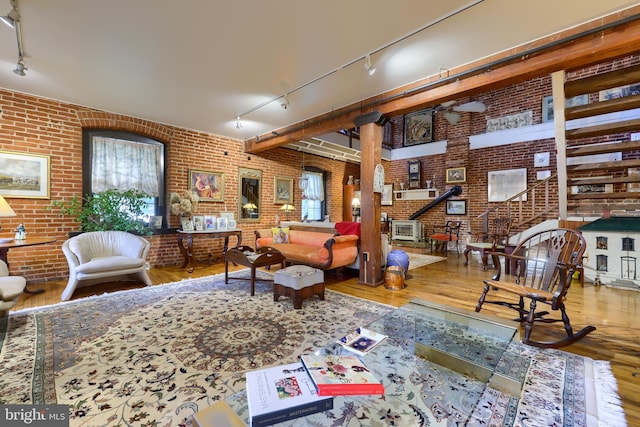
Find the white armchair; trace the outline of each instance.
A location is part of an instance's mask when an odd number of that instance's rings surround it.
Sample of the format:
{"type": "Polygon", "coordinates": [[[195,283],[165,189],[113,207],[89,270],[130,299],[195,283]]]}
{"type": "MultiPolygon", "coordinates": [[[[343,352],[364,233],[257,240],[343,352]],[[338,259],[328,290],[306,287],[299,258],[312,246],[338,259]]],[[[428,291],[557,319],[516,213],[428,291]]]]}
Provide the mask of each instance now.
{"type": "Polygon", "coordinates": [[[12,307],[17,303],[19,297],[23,292],[26,285],[26,281],[25,278],[18,276],[9,276],[8,267],[4,261],[0,260],[0,317],[4,317],[8,316],[9,310],[12,307]]]}
{"type": "Polygon", "coordinates": [[[148,286],[152,285],[146,270],[146,259],[151,245],[147,239],[122,231],[99,231],[95,232],[88,232],[72,237],[62,244],[62,249],[67,259],[69,266],[69,279],[66,287],[62,294],[62,301],[69,300],[77,287],[113,281],[126,280],[134,280],[143,282],[148,286]]]}

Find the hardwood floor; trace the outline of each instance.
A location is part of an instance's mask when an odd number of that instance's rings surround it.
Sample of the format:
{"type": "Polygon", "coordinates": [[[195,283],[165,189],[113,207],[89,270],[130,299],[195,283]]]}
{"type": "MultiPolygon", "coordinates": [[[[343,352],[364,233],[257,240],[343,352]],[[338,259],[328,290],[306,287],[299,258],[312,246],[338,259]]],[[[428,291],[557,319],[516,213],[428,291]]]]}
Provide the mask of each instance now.
{"type": "MultiPolygon", "coordinates": [[[[577,343],[561,349],[595,359],[609,361],[618,383],[618,389],[629,426],[640,426],[640,324],[637,317],[640,312],[640,292],[595,286],[588,283],[582,288],[578,280],[574,281],[566,302],[567,310],[575,331],[591,323],[598,329],[577,343]]],[[[450,252],[447,260],[409,271],[405,289],[392,291],[380,286],[374,288],[358,284],[357,277],[346,274],[341,277],[332,273],[326,275],[326,288],[398,307],[416,297],[473,311],[480,293],[483,279],[491,276],[492,271],[482,272],[479,258],[474,256],[467,268],[463,266],[463,257],[450,252]]],[[[150,276],[154,285],[210,275],[224,272],[224,264],[219,263],[214,265],[198,264],[192,274],[177,266],[151,269],[150,276]]],[[[66,282],[58,281],[30,285],[32,289],[41,288],[46,292],[36,295],[23,295],[14,310],[58,303],[66,282]]],[[[143,287],[139,284],[114,283],[77,289],[74,299],[135,287],[143,287]]],[[[483,308],[483,313],[495,315],[507,319],[513,319],[514,312],[499,306],[487,304],[483,308]]],[[[534,339],[544,338],[539,331],[544,328],[562,331],[562,322],[549,325],[538,325],[534,331],[534,339]]]]}

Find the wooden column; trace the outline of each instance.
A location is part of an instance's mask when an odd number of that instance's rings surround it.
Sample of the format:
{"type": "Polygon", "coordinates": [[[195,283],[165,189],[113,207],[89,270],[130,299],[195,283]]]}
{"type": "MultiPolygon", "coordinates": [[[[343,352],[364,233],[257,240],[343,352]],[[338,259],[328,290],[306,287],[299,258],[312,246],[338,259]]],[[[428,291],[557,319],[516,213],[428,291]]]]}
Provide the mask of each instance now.
{"type": "Polygon", "coordinates": [[[383,130],[382,125],[388,120],[379,113],[370,113],[358,117],[355,121],[356,125],[360,126],[361,154],[360,181],[361,201],[361,230],[360,249],[361,253],[359,283],[371,286],[377,286],[383,284],[381,234],[381,193],[373,192],[373,178],[376,165],[381,163],[383,130]]]}

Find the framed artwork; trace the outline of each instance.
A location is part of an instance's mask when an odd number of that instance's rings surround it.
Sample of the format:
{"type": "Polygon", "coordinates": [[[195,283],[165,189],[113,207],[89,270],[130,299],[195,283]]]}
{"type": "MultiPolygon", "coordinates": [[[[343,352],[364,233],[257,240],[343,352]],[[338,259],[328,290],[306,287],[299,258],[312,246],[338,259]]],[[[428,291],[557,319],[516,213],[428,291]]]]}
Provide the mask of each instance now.
{"type": "Polygon", "coordinates": [[[236,221],[232,219],[227,221],[227,226],[229,230],[233,230],[236,229],[236,221]]]}
{"type": "Polygon", "coordinates": [[[466,200],[446,200],[446,215],[466,215],[466,200]]]}
{"type": "Polygon", "coordinates": [[[228,228],[228,219],[223,217],[219,217],[218,219],[217,217],[217,222],[216,227],[217,225],[217,230],[222,231],[226,231],[228,228]]]}
{"type": "MultiPolygon", "coordinates": [[[[549,122],[554,120],[553,100],[553,96],[549,95],[542,98],[542,122],[549,122]]],[[[585,94],[566,99],[565,104],[567,108],[581,105],[585,105],[589,103],[589,94],[585,94]]]]}
{"type": "Polygon", "coordinates": [[[192,217],[194,230],[197,231],[203,231],[204,229],[204,223],[205,219],[204,216],[198,215],[192,217]]]}
{"type": "Polygon", "coordinates": [[[432,142],[433,134],[433,130],[432,126],[433,120],[433,109],[427,109],[404,115],[404,146],[408,146],[432,142]]]}
{"type": "Polygon", "coordinates": [[[162,228],[163,216],[150,215],[149,218],[149,227],[154,229],[158,229],[162,228]]]}
{"type": "MultiPolygon", "coordinates": [[[[575,185],[571,187],[571,194],[586,194],[609,193],[613,193],[613,184],[607,184],[603,183],[593,184],[586,183],[586,184],[575,185]]],[[[598,177],[588,177],[594,179],[609,179],[613,176],[600,176],[598,177]]]]}
{"type": "Polygon", "coordinates": [[[192,231],[194,230],[193,221],[189,218],[181,218],[181,226],[183,231],[192,231]]]}
{"type": "Polygon", "coordinates": [[[458,167],[456,168],[450,168],[446,170],[446,183],[462,183],[466,182],[466,167],[458,167]]]}
{"type": "Polygon", "coordinates": [[[224,202],[224,175],[223,173],[189,169],[189,183],[188,187],[189,191],[196,193],[201,201],[224,202]]]}
{"type": "Polygon", "coordinates": [[[393,184],[384,184],[384,188],[382,193],[381,194],[381,205],[386,205],[388,206],[393,205],[393,184]]]}
{"type": "MultiPolygon", "coordinates": [[[[508,170],[496,171],[488,172],[488,202],[501,202],[505,201],[527,189],[527,168],[520,168],[508,170]]],[[[525,192],[522,197],[523,201],[527,199],[525,192]]]]}
{"type": "Polygon", "coordinates": [[[0,151],[0,195],[13,198],[50,199],[50,156],[6,151],[0,151]]]}
{"type": "Polygon", "coordinates": [[[274,179],[274,204],[293,204],[293,178],[287,177],[280,177],[276,176],[274,179]]]}
{"type": "Polygon", "coordinates": [[[234,212],[230,211],[226,211],[224,212],[220,212],[220,218],[224,218],[228,220],[234,220],[234,212]]]}
{"type": "Polygon", "coordinates": [[[216,216],[208,215],[204,217],[204,226],[205,230],[215,230],[216,228],[216,216]]]}
{"type": "Polygon", "coordinates": [[[603,90],[599,92],[599,101],[603,101],[625,97],[631,95],[635,95],[640,94],[640,84],[632,84],[609,89],[603,90]]]}

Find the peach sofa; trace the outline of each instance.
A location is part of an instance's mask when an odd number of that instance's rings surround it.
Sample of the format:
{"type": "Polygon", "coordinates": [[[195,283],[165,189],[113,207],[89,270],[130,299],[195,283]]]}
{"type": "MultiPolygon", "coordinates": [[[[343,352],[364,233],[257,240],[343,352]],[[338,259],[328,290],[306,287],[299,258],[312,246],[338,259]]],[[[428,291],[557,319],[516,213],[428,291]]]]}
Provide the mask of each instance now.
{"type": "Polygon", "coordinates": [[[340,267],[344,267],[354,263],[358,255],[358,243],[359,237],[355,235],[336,235],[330,232],[309,231],[290,229],[288,235],[288,243],[277,243],[272,236],[272,229],[256,230],[256,248],[267,246],[274,247],[284,255],[288,264],[302,264],[325,270],[329,270],[340,267]]]}

